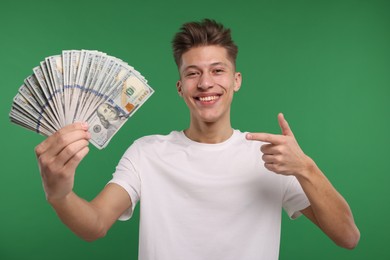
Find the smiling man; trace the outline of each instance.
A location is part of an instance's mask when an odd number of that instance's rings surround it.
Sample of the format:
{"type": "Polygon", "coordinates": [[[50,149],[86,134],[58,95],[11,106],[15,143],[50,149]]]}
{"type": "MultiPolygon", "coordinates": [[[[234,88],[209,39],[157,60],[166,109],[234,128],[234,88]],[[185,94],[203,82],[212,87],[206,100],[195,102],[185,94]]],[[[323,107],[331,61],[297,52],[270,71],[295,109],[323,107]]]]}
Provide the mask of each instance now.
{"type": "Polygon", "coordinates": [[[183,54],[179,66],[180,79],[177,83],[178,94],[182,96],[190,111],[190,127],[185,132],[187,137],[198,142],[211,143],[217,143],[228,139],[232,134],[232,129],[230,126],[230,108],[234,93],[239,90],[241,83],[241,74],[235,71],[235,67],[233,62],[229,60],[227,50],[223,47],[216,45],[208,45],[191,48],[183,54]]]}
{"type": "Polygon", "coordinates": [[[257,259],[271,260],[278,259],[279,250],[282,207],[293,220],[303,214],[325,232],[337,245],[351,249],[357,245],[360,235],[347,202],[334,188],[310,157],[303,153],[283,115],[279,114],[278,119],[281,129],[281,135],[262,133],[245,133],[231,127],[230,112],[234,93],[240,89],[242,77],[236,70],[235,62],[238,50],[231,38],[230,30],[215,21],[206,19],[200,22],[185,23],[173,40],[173,50],[180,76],[176,86],[178,93],[187,105],[190,113],[190,126],[182,131],[173,131],[167,135],[154,135],[141,138],[134,142],[122,157],[110,182],[96,198],[89,203],[73,193],[74,177],[77,166],[88,152],[88,141],[90,137],[87,124],[77,123],[65,127],[35,147],[47,199],[67,226],[79,236],[89,241],[103,237],[117,219],[125,220],[130,218],[136,205],[140,201],[140,218],[139,259],[230,259],[234,260],[257,259]]]}

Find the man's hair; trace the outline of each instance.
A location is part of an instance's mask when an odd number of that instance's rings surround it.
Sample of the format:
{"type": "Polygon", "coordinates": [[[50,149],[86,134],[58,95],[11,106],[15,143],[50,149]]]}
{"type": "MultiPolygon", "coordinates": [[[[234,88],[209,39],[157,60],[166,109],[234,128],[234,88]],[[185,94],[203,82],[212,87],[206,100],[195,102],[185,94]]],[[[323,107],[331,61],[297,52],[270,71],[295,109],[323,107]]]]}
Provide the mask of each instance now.
{"type": "Polygon", "coordinates": [[[215,45],[223,47],[227,50],[228,57],[235,67],[238,48],[233,41],[231,35],[231,29],[225,28],[222,24],[210,19],[204,19],[199,22],[190,22],[183,24],[178,33],[177,32],[172,41],[172,45],[174,58],[176,63],[180,68],[182,55],[189,50],[194,47],[215,45]]]}

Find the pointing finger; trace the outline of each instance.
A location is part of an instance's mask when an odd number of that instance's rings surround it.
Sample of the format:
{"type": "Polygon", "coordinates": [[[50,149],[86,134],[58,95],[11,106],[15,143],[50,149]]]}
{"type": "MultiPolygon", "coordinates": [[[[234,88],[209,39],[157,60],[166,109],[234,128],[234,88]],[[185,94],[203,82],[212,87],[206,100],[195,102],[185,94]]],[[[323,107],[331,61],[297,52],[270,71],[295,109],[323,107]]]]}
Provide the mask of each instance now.
{"type": "Polygon", "coordinates": [[[283,136],[266,133],[248,133],[246,136],[247,139],[250,140],[260,141],[275,144],[279,144],[283,142],[283,136]]]}

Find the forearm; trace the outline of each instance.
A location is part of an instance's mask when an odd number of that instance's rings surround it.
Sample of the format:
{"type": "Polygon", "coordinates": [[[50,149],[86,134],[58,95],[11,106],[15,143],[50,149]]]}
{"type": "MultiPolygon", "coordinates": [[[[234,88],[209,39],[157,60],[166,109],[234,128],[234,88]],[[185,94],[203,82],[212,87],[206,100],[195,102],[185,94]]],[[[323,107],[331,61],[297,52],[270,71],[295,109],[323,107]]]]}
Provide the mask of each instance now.
{"type": "Polygon", "coordinates": [[[59,217],[63,223],[67,226],[77,235],[87,241],[92,241],[104,236],[107,231],[103,223],[99,218],[99,212],[97,208],[91,203],[86,201],[79,197],[73,192],[71,192],[65,197],[61,199],[52,199],[48,198],[48,201],[54,209],[59,217]]]}
{"type": "Polygon", "coordinates": [[[326,177],[312,160],[308,157],[308,170],[304,174],[297,176],[297,178],[301,185],[311,204],[316,224],[337,244],[346,248],[354,248],[359,240],[360,234],[355,224],[352,213],[348,204],[332,185],[326,177]]]}

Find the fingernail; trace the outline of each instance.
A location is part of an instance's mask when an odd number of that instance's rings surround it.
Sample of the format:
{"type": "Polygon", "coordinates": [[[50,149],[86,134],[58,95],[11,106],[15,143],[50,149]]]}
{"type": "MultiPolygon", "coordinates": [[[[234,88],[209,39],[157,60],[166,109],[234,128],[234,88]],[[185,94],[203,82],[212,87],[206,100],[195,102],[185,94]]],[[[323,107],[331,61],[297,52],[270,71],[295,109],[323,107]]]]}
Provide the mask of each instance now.
{"type": "Polygon", "coordinates": [[[251,134],[247,134],[246,137],[248,139],[252,139],[252,135],[251,134]]]}
{"type": "Polygon", "coordinates": [[[83,122],[82,125],[82,126],[84,129],[88,129],[88,123],[87,122],[83,122]]]}

